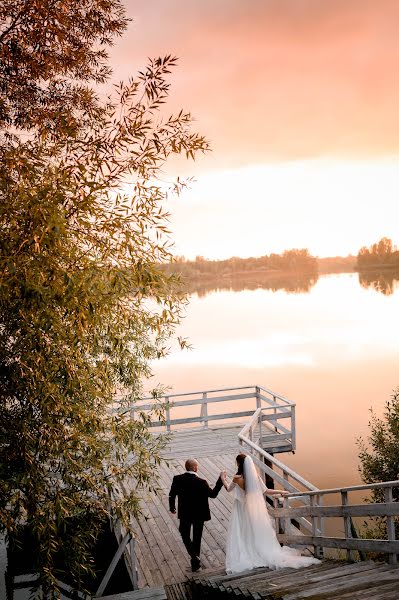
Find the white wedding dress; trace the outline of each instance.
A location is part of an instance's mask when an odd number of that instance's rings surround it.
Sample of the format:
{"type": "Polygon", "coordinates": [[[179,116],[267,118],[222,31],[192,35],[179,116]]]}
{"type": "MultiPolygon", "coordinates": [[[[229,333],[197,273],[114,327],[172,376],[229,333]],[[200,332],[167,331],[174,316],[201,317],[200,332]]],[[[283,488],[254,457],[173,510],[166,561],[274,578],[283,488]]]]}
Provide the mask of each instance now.
{"type": "Polygon", "coordinates": [[[281,547],[277,539],[266,505],[265,499],[263,495],[267,488],[260,478],[251,457],[247,456],[244,461],[244,469],[245,491],[232,481],[226,489],[234,494],[233,507],[227,536],[226,555],[226,573],[236,573],[255,568],[267,566],[272,569],[276,569],[285,567],[298,568],[321,562],[313,557],[301,556],[298,550],[287,547],[281,547]]]}

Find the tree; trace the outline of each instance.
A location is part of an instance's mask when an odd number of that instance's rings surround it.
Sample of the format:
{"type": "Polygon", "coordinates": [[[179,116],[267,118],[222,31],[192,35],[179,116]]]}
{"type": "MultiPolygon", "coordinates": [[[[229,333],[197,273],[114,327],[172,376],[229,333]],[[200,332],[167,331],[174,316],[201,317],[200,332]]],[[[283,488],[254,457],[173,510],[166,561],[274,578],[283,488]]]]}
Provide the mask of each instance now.
{"type": "MultiPolygon", "coordinates": [[[[64,569],[72,574],[75,587],[81,588],[90,565],[91,545],[105,516],[118,516],[129,527],[131,517],[140,515],[140,490],[155,488],[154,478],[164,440],[150,435],[149,420],[163,418],[163,406],[155,403],[152,415],[137,410],[132,420],[130,406],[142,396],[142,378],[151,376],[150,361],[166,354],[168,340],[179,320],[183,298],[176,292],[176,281],[159,267],[171,257],[165,205],[169,192],[179,192],[184,184],[180,180],[168,187],[158,181],[160,170],[171,154],[184,152],[188,158],[209,147],[203,137],[191,131],[191,118],[188,112],[165,118],[161,110],[169,92],[168,75],[177,60],[170,56],[152,61],[135,79],[119,86],[117,98],[88,112],[64,111],[45,96],[41,113],[40,61],[31,72],[39,111],[22,116],[22,107],[28,104],[24,81],[10,74],[10,81],[17,91],[15,104],[3,104],[4,121],[32,130],[30,137],[3,136],[0,155],[0,525],[10,535],[17,535],[22,523],[28,523],[37,547],[37,567],[44,597],[58,597],[56,578],[63,575],[54,567],[57,554],[63,550],[64,569]],[[49,113],[54,124],[72,114],[73,126],[55,127],[46,135],[49,113]],[[120,482],[127,478],[135,480],[137,488],[125,496],[119,494],[120,482]],[[75,527],[66,527],[72,519],[75,527]]],[[[119,2],[79,2],[82,8],[102,7],[110,19],[119,2]]],[[[61,9],[81,19],[76,3],[47,2],[47,9],[61,9]]],[[[38,51],[44,62],[46,57],[45,21],[41,21],[43,39],[37,34],[38,51]]],[[[47,81],[50,88],[58,71],[50,59],[47,81]]],[[[8,3],[11,32],[19,13],[12,12],[14,3],[8,3]]],[[[45,3],[19,2],[19,7],[42,7],[45,3]]],[[[25,70],[25,54],[21,55],[21,70],[25,70]]],[[[68,95],[69,83],[60,88],[68,95]]],[[[161,392],[154,389],[155,401],[161,392]]],[[[82,60],[83,47],[76,60],[82,60]]]]}
{"type": "Polygon", "coordinates": [[[384,237],[377,243],[372,244],[369,248],[363,246],[359,251],[357,257],[357,264],[359,269],[386,267],[392,267],[397,268],[399,265],[399,253],[394,246],[391,239],[386,237],[384,237]]]}
{"type": "MultiPolygon", "coordinates": [[[[358,439],[360,465],[359,470],[362,479],[366,484],[387,481],[394,481],[399,479],[399,387],[393,391],[392,398],[385,403],[384,419],[378,418],[371,408],[371,419],[369,424],[370,432],[367,446],[362,438],[358,439]]],[[[381,489],[371,491],[371,502],[384,502],[384,495],[381,489]]],[[[385,533],[385,519],[376,518],[375,523],[377,531],[383,534],[385,533]]],[[[393,489],[393,497],[395,501],[399,501],[399,487],[393,489]]],[[[396,518],[396,530],[399,535],[399,519],[396,518]]]]}
{"type": "Polygon", "coordinates": [[[112,44],[115,37],[123,33],[127,24],[124,7],[121,0],[82,0],[78,2],[54,0],[3,0],[0,5],[0,125],[31,129],[37,126],[52,131],[54,127],[74,129],[81,126],[82,116],[95,113],[98,108],[98,100],[89,82],[103,83],[111,72],[107,62],[106,47],[112,44]]]}

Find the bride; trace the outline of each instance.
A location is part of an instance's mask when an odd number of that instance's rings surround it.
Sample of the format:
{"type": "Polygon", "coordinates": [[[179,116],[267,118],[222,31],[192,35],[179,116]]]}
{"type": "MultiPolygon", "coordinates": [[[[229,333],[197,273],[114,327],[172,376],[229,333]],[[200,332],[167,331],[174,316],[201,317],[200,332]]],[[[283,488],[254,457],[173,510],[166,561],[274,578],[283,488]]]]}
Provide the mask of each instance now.
{"type": "Polygon", "coordinates": [[[298,550],[287,547],[281,547],[278,541],[268,512],[263,494],[274,495],[284,495],[289,492],[278,490],[268,490],[259,476],[253,461],[251,457],[240,453],[236,458],[238,470],[232,481],[228,484],[225,470],[221,474],[222,482],[227,491],[234,493],[234,502],[227,535],[226,556],[226,573],[234,573],[265,566],[275,569],[286,567],[298,568],[321,562],[313,557],[301,556],[298,550]]]}

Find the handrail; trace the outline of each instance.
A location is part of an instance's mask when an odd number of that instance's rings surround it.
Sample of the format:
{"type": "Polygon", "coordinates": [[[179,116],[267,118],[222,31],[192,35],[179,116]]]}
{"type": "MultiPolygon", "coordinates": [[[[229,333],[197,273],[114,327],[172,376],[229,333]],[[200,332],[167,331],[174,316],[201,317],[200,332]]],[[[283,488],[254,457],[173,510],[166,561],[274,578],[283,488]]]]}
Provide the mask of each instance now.
{"type": "Polygon", "coordinates": [[[287,404],[290,405],[294,406],[295,404],[294,402],[289,400],[283,396],[279,395],[272,391],[267,388],[260,386],[256,386],[258,389],[263,391],[271,395],[275,398],[277,398],[281,400],[287,404]]]}
{"type": "Polygon", "coordinates": [[[253,421],[256,420],[261,412],[262,408],[258,408],[252,416],[244,426],[239,433],[238,436],[240,439],[240,436],[244,436],[245,435],[247,430],[251,427],[253,421]]]}
{"type": "MultiPolygon", "coordinates": [[[[245,411],[227,412],[219,414],[208,414],[208,406],[218,403],[226,403],[234,401],[252,399],[256,402],[256,409],[263,407],[262,422],[266,428],[266,432],[271,430],[282,435],[291,449],[295,451],[295,403],[272,391],[257,385],[251,386],[242,386],[234,388],[222,388],[210,390],[175,394],[171,393],[165,395],[157,400],[165,399],[166,419],[163,424],[158,420],[151,421],[151,426],[159,428],[165,427],[169,433],[176,426],[193,425],[197,423],[204,428],[208,428],[211,422],[222,421],[251,416],[253,411],[245,411]],[[177,409],[196,405],[202,407],[197,416],[190,416],[174,418],[173,412],[177,409]],[[290,425],[285,426],[281,424],[280,419],[290,419],[290,425]],[[265,396],[270,394],[270,398],[265,396]]],[[[122,409],[121,414],[127,414],[133,419],[135,413],[146,412],[151,412],[157,399],[153,398],[143,398],[142,401],[122,409]],[[149,399],[153,403],[148,403],[149,399]]]]}
{"type": "Polygon", "coordinates": [[[397,564],[399,552],[399,540],[396,539],[395,518],[399,517],[399,503],[393,499],[393,488],[399,488],[399,479],[394,481],[319,490],[301,494],[291,494],[286,496],[283,501],[283,509],[275,503],[274,516],[278,525],[280,520],[295,519],[309,517],[312,522],[312,536],[298,536],[291,533],[280,536],[280,542],[303,545],[313,545],[321,555],[324,548],[346,549],[348,560],[354,560],[353,552],[357,550],[361,556],[364,551],[387,553],[391,564],[397,564]],[[359,538],[351,520],[356,517],[376,517],[386,519],[387,539],[373,539],[359,538]],[[318,534],[316,530],[318,521],[336,517],[343,518],[345,537],[330,537],[318,534]],[[357,504],[350,504],[348,500],[348,493],[372,489],[384,489],[384,502],[357,504]],[[322,504],[323,498],[329,494],[332,495],[341,494],[341,500],[340,504],[322,504]],[[309,497],[310,502],[299,507],[289,507],[290,500],[300,500],[305,496],[309,497]]]}
{"type": "Polygon", "coordinates": [[[372,484],[368,484],[351,486],[339,488],[335,488],[317,489],[317,491],[312,491],[293,494],[288,495],[287,497],[295,496],[296,497],[301,496],[320,495],[337,493],[344,492],[360,491],[361,490],[374,489],[394,487],[399,487],[399,480],[395,480],[393,481],[376,483],[372,484]]]}
{"type": "MultiPolygon", "coordinates": [[[[353,552],[357,550],[362,559],[365,551],[383,552],[387,553],[391,564],[397,564],[399,552],[399,542],[395,536],[395,518],[399,516],[399,503],[393,501],[393,488],[399,487],[399,480],[393,481],[325,489],[320,490],[282,463],[253,440],[253,431],[258,423],[261,428],[263,416],[269,408],[258,408],[239,433],[238,437],[242,446],[250,454],[260,470],[278,481],[290,493],[283,499],[284,507],[279,507],[278,500],[274,499],[274,517],[280,542],[298,545],[313,546],[316,557],[322,558],[325,548],[346,549],[348,560],[354,560],[353,552]],[[385,517],[387,522],[387,530],[388,540],[358,539],[352,518],[360,516],[385,517]],[[348,504],[348,494],[352,492],[383,489],[386,502],[360,505],[348,504]],[[325,519],[343,517],[345,534],[344,538],[327,537],[324,533],[325,519]],[[324,505],[323,500],[327,495],[341,493],[341,503],[337,505],[324,505]],[[288,479],[308,489],[300,492],[288,479]],[[281,469],[283,477],[274,472],[272,467],[281,469]],[[294,507],[288,505],[293,500],[301,505],[294,507]],[[295,520],[297,527],[291,526],[295,520]],[[266,460],[268,465],[263,464],[266,460]]],[[[274,409],[273,420],[283,416],[283,412],[274,409]]],[[[294,411],[296,406],[292,405],[289,410],[294,411]]]]}
{"type": "MultiPolygon", "coordinates": [[[[252,384],[251,386],[243,386],[231,388],[223,388],[211,390],[200,390],[192,392],[173,394],[175,393],[166,393],[165,396],[170,397],[176,397],[187,396],[206,393],[214,393],[218,392],[231,391],[249,389],[257,389],[255,388],[264,389],[252,384]]],[[[141,400],[154,400],[154,398],[150,397],[146,397],[141,400]]]]}
{"type": "Polygon", "coordinates": [[[286,473],[303,485],[304,487],[308,487],[309,492],[302,492],[292,493],[291,495],[296,497],[299,496],[308,496],[313,493],[318,494],[319,492],[318,488],[303,478],[289,467],[285,465],[273,456],[264,450],[259,446],[255,443],[249,439],[239,434],[238,437],[242,440],[249,446],[273,464],[281,469],[286,473]]]}
{"type": "MultiPolygon", "coordinates": [[[[173,405],[173,407],[189,406],[193,406],[199,404],[208,404],[213,403],[234,401],[243,399],[256,397],[254,393],[250,393],[246,394],[241,394],[228,396],[204,398],[201,398],[193,400],[186,400],[174,402],[173,403],[169,402],[169,398],[173,398],[176,396],[165,396],[165,398],[168,398],[168,403],[173,405]]],[[[150,410],[153,406],[153,404],[149,404],[145,405],[138,404],[134,406],[139,410],[150,410]]],[[[208,392],[200,392],[203,394],[208,392]]]]}

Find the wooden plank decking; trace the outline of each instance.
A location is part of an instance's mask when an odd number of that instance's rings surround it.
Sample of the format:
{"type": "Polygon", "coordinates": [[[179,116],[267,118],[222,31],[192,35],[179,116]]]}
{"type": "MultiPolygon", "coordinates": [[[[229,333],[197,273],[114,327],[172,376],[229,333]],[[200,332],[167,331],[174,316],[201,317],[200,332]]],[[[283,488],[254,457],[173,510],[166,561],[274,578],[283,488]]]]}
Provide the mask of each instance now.
{"type": "MultiPolygon", "coordinates": [[[[138,567],[139,588],[152,587],[183,581],[187,578],[189,566],[189,558],[180,537],[177,518],[168,511],[168,495],[173,476],[184,472],[184,463],[187,458],[194,457],[199,461],[199,475],[205,478],[211,486],[215,484],[221,470],[226,469],[230,477],[235,471],[235,457],[240,450],[237,435],[242,426],[237,426],[198,430],[192,429],[175,433],[170,444],[165,453],[169,465],[163,464],[159,471],[159,483],[161,490],[160,495],[151,494],[143,499],[144,514],[148,517],[134,523],[136,534],[136,552],[138,567]]],[[[202,541],[201,556],[204,570],[208,569],[223,568],[225,559],[225,543],[229,518],[232,506],[232,497],[223,488],[217,498],[210,500],[212,520],[205,524],[202,541]]]]}
{"type": "Polygon", "coordinates": [[[266,568],[262,568],[234,575],[220,575],[205,577],[200,574],[193,577],[194,589],[193,599],[206,598],[208,590],[220,592],[220,597],[230,596],[238,599],[251,598],[275,600],[399,600],[399,567],[370,561],[350,564],[338,561],[325,561],[321,564],[299,569],[286,568],[272,572],[266,568]]]}

